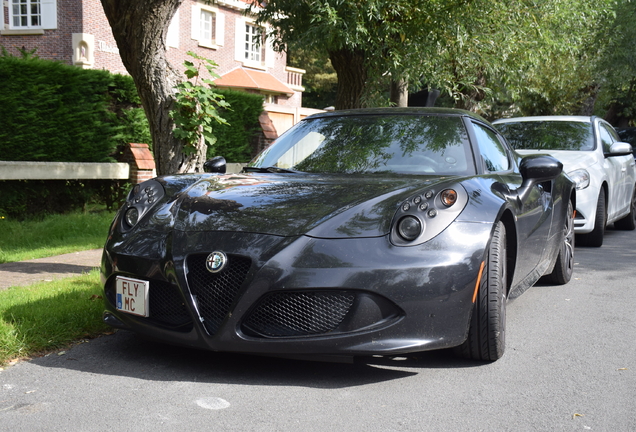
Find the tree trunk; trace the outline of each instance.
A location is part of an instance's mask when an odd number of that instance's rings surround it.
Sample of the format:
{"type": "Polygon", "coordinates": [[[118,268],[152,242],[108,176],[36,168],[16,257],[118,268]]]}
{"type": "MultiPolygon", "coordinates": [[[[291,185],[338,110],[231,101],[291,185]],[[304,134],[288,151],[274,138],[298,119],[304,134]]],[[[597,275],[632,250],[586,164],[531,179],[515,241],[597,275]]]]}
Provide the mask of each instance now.
{"type": "Polygon", "coordinates": [[[329,51],[329,57],[333,67],[337,74],[338,80],[338,87],[335,106],[335,110],[359,108],[363,107],[362,97],[366,88],[367,72],[365,63],[366,57],[366,53],[362,50],[355,50],[341,49],[336,51],[329,51]]]}
{"type": "Polygon", "coordinates": [[[402,79],[396,81],[391,80],[390,97],[390,101],[394,106],[399,107],[408,107],[408,90],[407,83],[402,79]]]}
{"type": "Polygon", "coordinates": [[[167,31],[170,22],[183,0],[101,0],[104,10],[109,22],[124,65],[134,81],[149,123],[153,144],[153,151],[158,175],[197,171],[201,173],[205,155],[205,144],[199,143],[196,153],[188,155],[183,152],[183,142],[172,135],[174,124],[168,113],[174,104],[174,87],[180,79],[179,73],[167,60],[165,43],[167,31]]]}

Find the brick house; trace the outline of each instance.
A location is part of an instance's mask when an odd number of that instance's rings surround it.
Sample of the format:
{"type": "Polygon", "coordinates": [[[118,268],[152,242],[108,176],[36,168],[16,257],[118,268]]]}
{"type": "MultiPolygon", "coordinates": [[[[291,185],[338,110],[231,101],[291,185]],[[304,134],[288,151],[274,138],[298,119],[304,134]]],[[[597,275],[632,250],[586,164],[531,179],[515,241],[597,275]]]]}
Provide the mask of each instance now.
{"type": "MultiPolygon", "coordinates": [[[[286,54],[273,52],[269,43],[254,44],[254,35],[267,33],[268,29],[256,26],[254,20],[244,14],[248,0],[219,0],[214,3],[195,0],[184,0],[170,24],[166,42],[168,60],[179,70],[184,70],[183,61],[190,58],[185,52],[193,51],[202,56],[213,60],[219,65],[216,72],[222,77],[215,82],[221,88],[233,88],[261,94],[265,97],[264,107],[279,135],[303,117],[317,111],[302,108],[302,77],[304,70],[286,67],[286,54]]],[[[56,60],[83,68],[105,69],[115,73],[126,73],[110,28],[99,0],[3,0],[0,10],[0,45],[13,55],[19,55],[20,47],[28,50],[37,49],[36,55],[44,59],[56,60]]]]}

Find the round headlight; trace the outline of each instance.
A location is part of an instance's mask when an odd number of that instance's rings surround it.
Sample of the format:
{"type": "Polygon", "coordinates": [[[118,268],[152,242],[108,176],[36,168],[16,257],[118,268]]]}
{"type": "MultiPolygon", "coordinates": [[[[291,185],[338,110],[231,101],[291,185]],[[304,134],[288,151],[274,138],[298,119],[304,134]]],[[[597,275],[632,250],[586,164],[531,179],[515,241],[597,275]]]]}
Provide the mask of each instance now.
{"type": "Polygon", "coordinates": [[[450,206],[454,205],[457,200],[457,193],[455,190],[451,189],[447,189],[441,192],[440,196],[441,202],[447,207],[452,207],[450,206]]]}
{"type": "Polygon", "coordinates": [[[400,236],[405,240],[410,241],[414,240],[421,234],[422,230],[422,225],[419,219],[413,216],[404,216],[398,223],[397,229],[400,236]]]}
{"type": "Polygon", "coordinates": [[[139,211],[134,207],[130,207],[130,208],[126,210],[124,217],[125,222],[131,227],[133,227],[138,222],[139,216],[139,211]]]}

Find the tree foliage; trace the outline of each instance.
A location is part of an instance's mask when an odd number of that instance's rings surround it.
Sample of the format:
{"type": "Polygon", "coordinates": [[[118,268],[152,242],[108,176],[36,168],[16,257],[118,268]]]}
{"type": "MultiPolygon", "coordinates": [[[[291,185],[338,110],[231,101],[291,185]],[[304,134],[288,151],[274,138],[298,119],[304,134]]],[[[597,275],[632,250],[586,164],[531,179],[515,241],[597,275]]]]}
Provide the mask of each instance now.
{"type": "Polygon", "coordinates": [[[599,36],[599,44],[602,48],[602,54],[598,66],[597,72],[601,79],[601,93],[600,97],[603,103],[603,107],[608,110],[606,119],[616,126],[621,127],[636,126],[636,53],[634,52],[636,45],[636,0],[621,0],[616,2],[610,26],[599,36]]]}
{"type": "Polygon", "coordinates": [[[338,92],[335,105],[337,109],[362,107],[369,104],[364,99],[374,89],[367,84],[380,82],[382,77],[391,76],[393,80],[412,80],[418,77],[423,60],[434,55],[436,47],[442,43],[445,35],[460,24],[470,27],[481,25],[480,20],[476,20],[475,9],[486,12],[483,16],[487,18],[493,2],[482,0],[371,0],[363,1],[327,0],[311,2],[300,2],[293,0],[273,0],[251,8],[258,16],[260,22],[271,22],[274,27],[272,34],[275,47],[280,50],[286,49],[289,45],[302,46],[327,53],[338,76],[338,92]]]}
{"type": "Polygon", "coordinates": [[[213,90],[214,80],[201,77],[201,68],[205,67],[212,78],[220,77],[213,71],[218,65],[213,61],[200,56],[190,50],[187,54],[191,56],[198,62],[185,61],[185,75],[189,79],[176,84],[175,105],[169,114],[175,123],[174,133],[175,137],[182,139],[185,144],[183,150],[185,154],[194,154],[201,145],[213,146],[217,139],[213,133],[213,124],[228,124],[219,114],[219,108],[226,108],[230,107],[222,95],[213,90]]]}
{"type": "MultiPolygon", "coordinates": [[[[349,0],[324,0],[312,2],[298,2],[294,0],[272,0],[263,5],[260,11],[254,8],[261,20],[275,23],[273,35],[277,49],[298,46],[327,53],[338,75],[338,91],[336,108],[342,108],[388,104],[386,90],[391,82],[404,81],[412,91],[434,86],[455,101],[455,105],[491,116],[506,114],[567,113],[582,113],[590,110],[597,94],[599,79],[595,72],[599,49],[598,35],[604,31],[610,20],[614,0],[574,0],[567,2],[556,0],[411,0],[369,0],[364,2],[349,0]]],[[[633,6],[633,0],[620,0],[633,6]]]]}

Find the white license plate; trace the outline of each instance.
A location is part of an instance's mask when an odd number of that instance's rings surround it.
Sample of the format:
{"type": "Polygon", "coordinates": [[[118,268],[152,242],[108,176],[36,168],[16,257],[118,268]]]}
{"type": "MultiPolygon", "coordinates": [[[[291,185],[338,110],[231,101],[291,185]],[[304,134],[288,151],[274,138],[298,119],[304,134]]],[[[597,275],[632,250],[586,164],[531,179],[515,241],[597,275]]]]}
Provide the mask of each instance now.
{"type": "Polygon", "coordinates": [[[128,313],[141,316],[148,317],[149,312],[148,305],[149,281],[140,280],[126,277],[116,276],[116,309],[128,313]]]}

